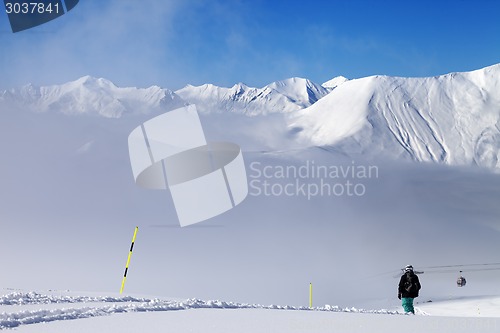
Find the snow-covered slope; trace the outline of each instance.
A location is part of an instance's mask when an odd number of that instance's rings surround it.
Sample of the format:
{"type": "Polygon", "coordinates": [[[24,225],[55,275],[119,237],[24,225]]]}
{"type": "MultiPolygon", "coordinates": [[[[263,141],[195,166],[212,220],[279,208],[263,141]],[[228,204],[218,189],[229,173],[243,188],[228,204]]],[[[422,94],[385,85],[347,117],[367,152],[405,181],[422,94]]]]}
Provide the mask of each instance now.
{"type": "Polygon", "coordinates": [[[147,88],[137,88],[133,87],[123,88],[116,87],[113,83],[105,79],[86,76],[77,80],[60,85],[38,87],[30,84],[18,89],[13,89],[0,93],[0,102],[2,101],[40,112],[52,111],[67,114],[95,114],[109,118],[118,118],[126,114],[142,114],[157,111],[168,111],[182,106],[186,103],[172,91],[155,86],[147,88]]]}
{"type": "Polygon", "coordinates": [[[348,81],[339,86],[327,96],[310,107],[290,115],[289,127],[298,139],[309,145],[332,146],[348,154],[359,153],[370,156],[378,156],[382,154],[396,159],[400,158],[421,161],[441,162],[454,165],[467,165],[474,164],[491,168],[500,168],[500,64],[471,72],[451,74],[428,78],[408,78],[377,76],[348,81]]]}
{"type": "Polygon", "coordinates": [[[331,90],[306,79],[300,78],[291,78],[286,80],[274,82],[262,88],[251,88],[241,83],[237,84],[230,88],[225,88],[207,84],[200,86],[193,86],[189,85],[174,92],[190,103],[197,105],[199,111],[204,113],[215,112],[235,112],[253,116],[256,115],[263,115],[271,113],[283,113],[295,111],[309,106],[330,92],[331,90]]]}
{"type": "Polygon", "coordinates": [[[121,297],[117,296],[84,296],[72,295],[68,292],[52,292],[48,295],[35,292],[12,292],[0,297],[0,329],[15,328],[25,325],[36,324],[68,320],[73,320],[105,316],[122,313],[155,312],[162,312],[195,309],[256,309],[302,311],[344,312],[355,313],[388,314],[396,315],[401,313],[394,310],[368,310],[352,308],[343,308],[328,305],[313,308],[288,306],[238,303],[215,300],[205,301],[197,299],[179,300],[181,301],[143,298],[139,298],[128,296],[121,297]],[[17,311],[21,307],[26,311],[17,311]],[[47,309],[39,309],[44,305],[47,309]],[[30,309],[33,305],[36,309],[30,309]]]}
{"type": "Polygon", "coordinates": [[[81,296],[71,292],[42,294],[31,292],[14,292],[0,297],[0,329],[14,329],[18,332],[48,332],[52,333],[67,332],[163,332],[167,329],[177,332],[207,332],[211,333],[232,332],[248,333],[271,331],[277,333],[296,331],[368,333],[388,333],[404,331],[416,333],[425,332],[471,332],[480,333],[497,331],[500,321],[497,309],[499,302],[499,297],[475,298],[465,300],[457,299],[446,302],[426,303],[425,309],[433,314],[417,309],[417,316],[405,316],[395,311],[383,310],[362,310],[354,308],[342,308],[327,305],[319,308],[298,308],[290,306],[268,306],[217,301],[205,301],[194,299],[179,301],[130,297],[98,296],[81,296]],[[439,313],[444,311],[445,315],[439,313]]]}

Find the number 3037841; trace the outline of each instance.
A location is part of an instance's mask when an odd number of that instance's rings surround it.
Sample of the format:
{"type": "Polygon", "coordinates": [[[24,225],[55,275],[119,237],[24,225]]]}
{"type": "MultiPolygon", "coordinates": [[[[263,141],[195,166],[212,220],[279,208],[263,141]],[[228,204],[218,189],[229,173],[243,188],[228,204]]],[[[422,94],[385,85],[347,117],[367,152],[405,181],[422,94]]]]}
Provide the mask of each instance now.
{"type": "Polygon", "coordinates": [[[5,3],[6,9],[6,14],[44,14],[48,13],[50,14],[54,12],[59,14],[59,3],[53,3],[55,4],[50,3],[34,2],[25,2],[21,3],[5,3]]]}

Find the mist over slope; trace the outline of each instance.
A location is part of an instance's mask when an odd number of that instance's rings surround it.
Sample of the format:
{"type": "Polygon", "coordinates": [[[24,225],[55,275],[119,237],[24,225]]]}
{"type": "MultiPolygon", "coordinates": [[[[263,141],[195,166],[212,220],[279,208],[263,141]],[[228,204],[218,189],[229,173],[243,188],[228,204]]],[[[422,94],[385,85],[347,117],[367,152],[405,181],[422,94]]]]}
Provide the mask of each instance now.
{"type": "MultiPolygon", "coordinates": [[[[180,228],[169,191],[149,191],[136,187],[131,171],[127,145],[128,134],[143,122],[166,110],[167,94],[158,88],[132,89],[130,95],[98,79],[87,78],[64,89],[52,87],[52,100],[39,89],[25,96],[14,90],[2,93],[0,105],[0,146],[3,156],[0,173],[5,176],[2,181],[0,218],[6,238],[0,245],[0,251],[9,255],[0,257],[0,266],[9,268],[0,277],[0,285],[11,288],[110,291],[119,290],[132,230],[139,224],[140,229],[127,281],[126,291],[174,297],[222,298],[226,300],[270,304],[307,305],[309,283],[314,282],[316,304],[336,304],[340,306],[363,306],[372,300],[385,302],[381,306],[398,306],[393,275],[401,265],[423,266],[496,262],[498,250],[500,178],[488,170],[469,167],[474,163],[450,158],[467,150],[445,138],[472,139],[482,126],[493,127],[498,119],[498,96],[495,89],[496,66],[481,71],[426,79],[374,77],[344,82],[308,108],[284,113],[277,112],[252,116],[235,112],[202,112],[201,119],[208,141],[222,140],[238,143],[243,149],[250,185],[250,194],[242,204],[230,211],[191,228],[180,228]],[[424,90],[410,104],[433,106],[432,115],[438,124],[432,126],[445,140],[448,158],[436,159],[438,163],[463,163],[468,166],[431,165],[405,162],[422,157],[413,145],[429,131],[411,108],[406,109],[398,89],[387,89],[399,81],[406,92],[424,90]],[[466,81],[483,88],[483,97],[470,99],[485,112],[466,117],[465,110],[456,111],[454,103],[438,103],[441,99],[421,88],[434,81],[436,90],[469,100],[469,91],[458,93],[466,81]],[[309,169],[311,165],[340,168],[375,166],[378,170],[373,177],[364,178],[357,174],[296,177],[278,175],[280,168],[309,169]],[[123,112],[101,114],[107,97],[122,101],[123,112]],[[411,149],[404,149],[390,129],[398,123],[411,149]],[[347,181],[360,186],[359,195],[347,195],[347,181]],[[324,189],[337,188],[337,193],[303,193],[304,189],[324,189]],[[91,105],[80,112],[70,112],[68,104],[91,105]],[[451,120],[471,125],[458,127],[451,120]],[[444,113],[434,105],[448,107],[444,113]],[[144,109],[130,107],[132,101],[144,109]]],[[[422,276],[422,300],[444,297],[494,293],[499,272],[467,274],[468,288],[456,289],[455,272],[438,276],[422,276]]],[[[306,97],[303,90],[289,88],[290,95],[306,97]]],[[[295,80],[301,87],[306,81],[295,80]]]]}

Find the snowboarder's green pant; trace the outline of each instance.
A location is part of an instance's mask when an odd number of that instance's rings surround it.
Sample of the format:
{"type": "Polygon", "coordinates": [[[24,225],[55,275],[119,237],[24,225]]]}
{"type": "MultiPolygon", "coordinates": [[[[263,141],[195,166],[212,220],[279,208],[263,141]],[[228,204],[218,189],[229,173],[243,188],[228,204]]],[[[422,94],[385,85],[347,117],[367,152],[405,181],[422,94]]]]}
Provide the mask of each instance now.
{"type": "Polygon", "coordinates": [[[402,298],[402,306],[405,312],[408,313],[408,312],[415,313],[414,307],[413,304],[414,299],[412,298],[402,298]]]}

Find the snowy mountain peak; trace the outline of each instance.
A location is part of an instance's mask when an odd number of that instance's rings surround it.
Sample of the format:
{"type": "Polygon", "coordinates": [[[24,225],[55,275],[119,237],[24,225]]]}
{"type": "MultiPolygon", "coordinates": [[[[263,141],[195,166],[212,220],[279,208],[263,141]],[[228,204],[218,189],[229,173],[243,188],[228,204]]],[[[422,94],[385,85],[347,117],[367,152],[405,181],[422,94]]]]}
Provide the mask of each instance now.
{"type": "Polygon", "coordinates": [[[289,78],[282,80],[276,81],[268,85],[268,86],[275,87],[285,86],[298,85],[296,84],[302,85],[306,85],[311,84],[311,81],[307,79],[299,77],[291,77],[293,78],[289,78]]]}
{"type": "Polygon", "coordinates": [[[98,78],[88,75],[86,75],[82,77],[77,79],[77,80],[71,82],[75,82],[83,84],[84,83],[93,83],[97,81],[104,81],[111,82],[102,78],[98,78]]]}
{"type": "Polygon", "coordinates": [[[86,75],[76,80],[65,83],[60,86],[67,87],[71,89],[76,89],[80,88],[85,87],[89,89],[97,89],[101,88],[110,89],[117,88],[114,83],[104,78],[98,78],[88,75],[86,75]]]}
{"type": "Polygon", "coordinates": [[[235,84],[231,89],[234,91],[236,91],[238,93],[242,93],[247,90],[251,88],[246,85],[245,84],[240,82],[240,83],[235,84]]]}
{"type": "Polygon", "coordinates": [[[342,76],[337,76],[330,80],[323,83],[322,85],[323,87],[333,89],[337,87],[347,81],[348,81],[348,79],[342,76]]]}
{"type": "Polygon", "coordinates": [[[241,82],[238,83],[233,86],[234,87],[248,88],[250,87],[245,84],[241,82]]]}
{"type": "Polygon", "coordinates": [[[292,101],[304,107],[308,107],[330,92],[327,88],[321,86],[307,79],[297,77],[293,77],[285,80],[277,81],[266,86],[277,91],[281,94],[287,97],[292,101]]]}

